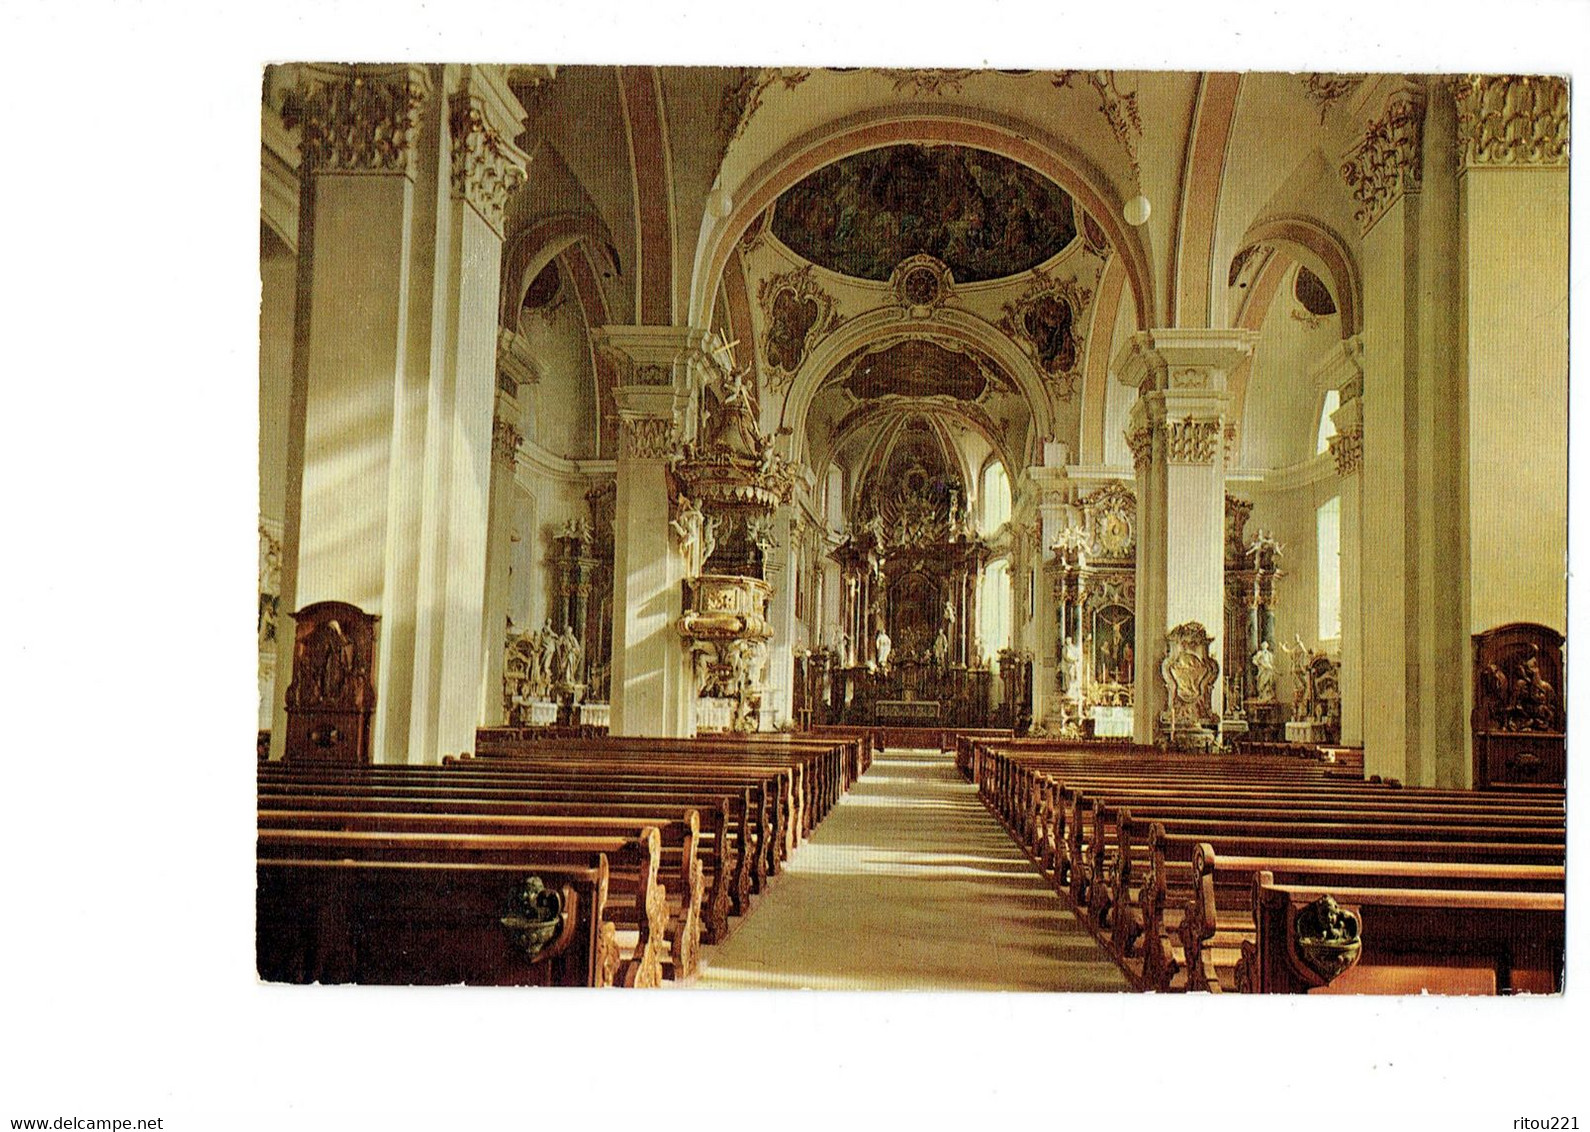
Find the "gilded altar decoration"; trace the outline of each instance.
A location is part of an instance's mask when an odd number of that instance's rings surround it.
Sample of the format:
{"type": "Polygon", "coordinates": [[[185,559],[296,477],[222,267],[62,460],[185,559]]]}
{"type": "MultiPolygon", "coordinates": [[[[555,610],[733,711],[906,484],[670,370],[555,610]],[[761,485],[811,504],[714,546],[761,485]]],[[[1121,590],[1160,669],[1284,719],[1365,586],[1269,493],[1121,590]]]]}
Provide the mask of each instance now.
{"type": "Polygon", "coordinates": [[[1367,233],[1387,210],[1406,193],[1418,193],[1422,182],[1422,140],[1425,97],[1422,90],[1410,87],[1395,92],[1388,101],[1382,116],[1370,123],[1365,135],[1347,154],[1341,167],[1341,172],[1356,203],[1355,214],[1363,233],[1367,233]]]}
{"type": "Polygon", "coordinates": [[[1471,75],[1456,80],[1454,92],[1458,109],[1458,141],[1461,161],[1468,166],[1567,165],[1569,146],[1569,94],[1567,81],[1557,76],[1471,75]]]}
{"type": "Polygon", "coordinates": [[[1030,355],[1057,397],[1065,401],[1074,395],[1082,352],[1082,337],[1079,328],[1092,296],[1092,292],[1070,279],[1055,281],[1043,272],[1035,271],[1033,281],[1022,295],[1005,305],[999,326],[1030,355]]]}
{"type": "Polygon", "coordinates": [[[288,97],[283,116],[288,127],[300,129],[300,146],[305,164],[314,171],[330,173],[411,173],[414,144],[421,127],[421,109],[431,85],[423,67],[392,68],[356,68],[352,74],[311,83],[288,97]]]}
{"type": "Polygon", "coordinates": [[[758,289],[758,298],[765,320],[762,351],[766,367],[763,375],[771,392],[780,392],[788,387],[804,361],[811,346],[835,329],[844,320],[836,313],[834,300],[814,281],[811,264],[797,270],[763,280],[758,289]]]}
{"type": "Polygon", "coordinates": [[[1172,629],[1166,636],[1166,654],[1161,664],[1160,673],[1165,685],[1167,704],[1164,722],[1172,745],[1204,746],[1213,735],[1207,728],[1219,722],[1212,704],[1212,692],[1220,674],[1220,664],[1210,653],[1211,637],[1199,622],[1187,622],[1172,629]]]}

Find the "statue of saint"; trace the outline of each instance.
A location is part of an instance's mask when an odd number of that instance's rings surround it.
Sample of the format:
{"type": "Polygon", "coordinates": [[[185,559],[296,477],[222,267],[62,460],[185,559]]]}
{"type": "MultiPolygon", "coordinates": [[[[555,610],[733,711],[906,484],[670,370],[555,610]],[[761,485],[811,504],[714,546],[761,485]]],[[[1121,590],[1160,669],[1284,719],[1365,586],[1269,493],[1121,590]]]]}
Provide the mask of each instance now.
{"type": "Polygon", "coordinates": [[[563,684],[571,686],[580,683],[583,650],[571,626],[566,628],[557,642],[557,655],[559,676],[563,684]]]}
{"type": "Polygon", "coordinates": [[[1253,654],[1252,659],[1256,672],[1256,700],[1273,701],[1275,697],[1276,669],[1276,660],[1268,641],[1262,641],[1259,649],[1253,654]]]}
{"type": "Polygon", "coordinates": [[[1076,639],[1068,636],[1065,640],[1062,652],[1063,668],[1065,683],[1064,690],[1071,699],[1078,700],[1082,699],[1082,651],[1076,639]]]}
{"type": "Polygon", "coordinates": [[[876,661],[879,668],[886,668],[892,649],[892,642],[886,631],[880,628],[875,639],[875,651],[876,661]]]}

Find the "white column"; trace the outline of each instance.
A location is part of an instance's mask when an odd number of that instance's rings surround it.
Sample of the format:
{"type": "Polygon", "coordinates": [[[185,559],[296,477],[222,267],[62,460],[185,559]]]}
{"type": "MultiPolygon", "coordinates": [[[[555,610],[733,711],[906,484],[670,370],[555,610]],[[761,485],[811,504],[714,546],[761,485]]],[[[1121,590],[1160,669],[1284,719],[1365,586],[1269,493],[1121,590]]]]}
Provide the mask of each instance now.
{"type": "MultiPolygon", "coordinates": [[[[482,671],[481,690],[481,721],[486,726],[506,724],[503,690],[506,632],[509,617],[509,596],[515,497],[515,460],[522,435],[512,420],[518,416],[511,399],[499,392],[497,415],[493,422],[492,465],[489,508],[485,599],[481,630],[482,671]]],[[[518,625],[522,632],[529,625],[518,625]]]]}
{"type": "MultiPolygon", "coordinates": [[[[1470,635],[1518,621],[1544,624],[1566,634],[1566,589],[1569,249],[1568,87],[1562,78],[1476,75],[1458,82],[1460,300],[1463,313],[1459,351],[1466,453],[1463,501],[1467,558],[1461,631],[1466,645],[1470,635]]],[[[1465,725],[1463,758],[1451,777],[1466,785],[1472,772],[1472,737],[1465,725]]],[[[1471,649],[1458,682],[1465,691],[1464,720],[1472,708],[1471,649]]]]}
{"type": "Polygon", "coordinates": [[[694,734],[694,697],[690,668],[677,627],[682,611],[685,564],[671,535],[668,463],[677,450],[679,424],[692,389],[691,371],[707,335],[691,328],[610,325],[595,333],[596,344],[618,362],[622,382],[614,393],[620,419],[620,451],[616,466],[611,703],[611,732],[616,735],[688,736],[694,734]]]}
{"type": "MultiPolygon", "coordinates": [[[[525,157],[506,140],[517,134],[524,115],[495,68],[304,67],[292,114],[304,150],[297,336],[284,557],[285,611],[322,599],[346,600],[381,615],[372,749],[380,762],[429,762],[471,747],[480,709],[481,639],[502,206],[522,179],[525,157]]],[[[291,630],[282,635],[290,661],[291,630]]],[[[272,728],[284,735],[284,714],[272,728]]]]}
{"type": "Polygon", "coordinates": [[[1037,568],[1032,632],[1033,672],[1033,721],[1049,726],[1058,722],[1060,699],[1056,683],[1058,675],[1058,649],[1057,606],[1051,574],[1047,568],[1052,556],[1052,548],[1067,523],[1067,501],[1064,468],[1037,466],[1026,470],[1038,494],[1038,542],[1033,551],[1031,564],[1037,568]]]}
{"type": "MultiPolygon", "coordinates": [[[[1153,743],[1167,696],[1160,672],[1168,630],[1188,622],[1200,623],[1211,638],[1210,655],[1218,661],[1224,654],[1224,526],[1225,431],[1228,373],[1251,352],[1257,335],[1241,330],[1161,329],[1136,333],[1124,346],[1112,366],[1120,380],[1139,389],[1131,412],[1127,439],[1135,460],[1138,515],[1134,713],[1134,740],[1140,743],[1153,743]]],[[[1223,677],[1214,683],[1211,705],[1217,717],[1223,713],[1223,677]]]]}
{"type": "Polygon", "coordinates": [[[1356,338],[1345,341],[1329,358],[1323,379],[1339,391],[1340,405],[1332,418],[1337,431],[1329,444],[1339,478],[1340,584],[1341,629],[1339,686],[1341,697],[1341,743],[1360,747],[1364,740],[1363,685],[1364,659],[1362,589],[1362,522],[1363,376],[1361,366],[1362,342],[1356,338]]]}

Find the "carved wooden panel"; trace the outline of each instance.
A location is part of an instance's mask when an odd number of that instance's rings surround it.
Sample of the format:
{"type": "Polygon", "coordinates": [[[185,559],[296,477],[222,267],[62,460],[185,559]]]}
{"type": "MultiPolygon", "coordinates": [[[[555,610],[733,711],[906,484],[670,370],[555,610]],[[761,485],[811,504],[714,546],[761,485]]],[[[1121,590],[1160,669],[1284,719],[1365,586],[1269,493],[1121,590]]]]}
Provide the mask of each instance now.
{"type": "Polygon", "coordinates": [[[1476,786],[1562,784],[1565,778],[1565,711],[1563,697],[1563,635],[1546,626],[1515,622],[1474,636],[1474,706],[1471,721],[1474,751],[1474,777],[1476,786]]]}
{"type": "Polygon", "coordinates": [[[369,737],[376,696],[374,676],[375,634],[379,618],[345,602],[328,601],[311,604],[292,615],[296,624],[292,682],[286,693],[288,729],[285,757],[289,759],[323,759],[362,763],[371,761],[369,737]]]}

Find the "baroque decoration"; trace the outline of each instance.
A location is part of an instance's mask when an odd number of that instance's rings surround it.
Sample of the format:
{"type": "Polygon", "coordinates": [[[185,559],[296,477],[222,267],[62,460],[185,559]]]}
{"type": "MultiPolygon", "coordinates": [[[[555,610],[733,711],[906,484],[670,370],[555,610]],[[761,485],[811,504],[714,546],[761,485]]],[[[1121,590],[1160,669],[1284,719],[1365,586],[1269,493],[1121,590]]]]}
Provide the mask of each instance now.
{"type": "Polygon", "coordinates": [[[526,173],[499,133],[488,121],[480,101],[466,94],[455,94],[451,101],[450,125],[453,142],[451,162],[452,191],[471,205],[500,236],[508,197],[526,182],[526,173]]]}
{"type": "Polygon", "coordinates": [[[947,300],[953,287],[953,274],[945,264],[934,257],[925,254],[909,257],[897,265],[890,279],[890,285],[900,306],[913,318],[927,318],[947,300]]]}
{"type": "Polygon", "coordinates": [[[1034,361],[1060,399],[1067,400],[1074,395],[1079,374],[1083,343],[1079,328],[1093,293],[1070,279],[1056,281],[1042,272],[1035,272],[1033,281],[1022,295],[1005,305],[999,327],[1018,342],[1034,361]]]}
{"type": "Polygon", "coordinates": [[[423,71],[416,68],[393,72],[358,73],[341,80],[311,84],[307,89],[294,92],[284,108],[284,120],[290,128],[299,128],[301,152],[306,166],[320,172],[351,173],[411,173],[411,157],[420,125],[420,109],[430,89],[423,71]]]}
{"type": "Polygon", "coordinates": [[[1045,262],[1069,245],[1077,234],[1072,199],[1062,188],[1025,166],[997,154],[956,146],[926,146],[905,144],[861,152],[824,166],[784,192],[773,207],[773,234],[804,259],[844,275],[886,283],[902,260],[925,253],[943,262],[961,284],[1010,277],[1045,262]]]}
{"type": "Polygon", "coordinates": [[[814,281],[811,264],[797,270],[763,280],[758,289],[758,300],[763,312],[766,328],[762,337],[763,357],[766,364],[764,378],[770,391],[780,392],[789,386],[812,345],[831,332],[844,321],[836,312],[834,300],[814,281]]]}
{"type": "Polygon", "coordinates": [[[1213,463],[1218,442],[1224,429],[1219,419],[1201,419],[1185,418],[1164,421],[1165,447],[1166,458],[1169,463],[1186,464],[1208,464],[1213,463]]]}
{"type": "Polygon", "coordinates": [[[1114,71],[1063,71],[1051,82],[1058,89],[1073,88],[1079,79],[1086,82],[1096,93],[1100,102],[1099,109],[1114,136],[1128,157],[1134,176],[1140,175],[1137,145],[1143,131],[1136,91],[1120,91],[1114,71]]]}
{"type": "Polygon", "coordinates": [[[1212,691],[1219,678],[1220,664],[1210,653],[1211,637],[1199,622],[1187,622],[1172,629],[1166,636],[1166,655],[1159,668],[1165,685],[1167,702],[1165,723],[1173,746],[1181,734],[1205,732],[1207,725],[1219,723],[1212,705],[1212,691]]]}
{"type": "Polygon", "coordinates": [[[674,453],[675,426],[672,418],[656,417],[637,417],[621,416],[622,441],[624,455],[636,459],[669,459],[674,453]]]}
{"type": "Polygon", "coordinates": [[[1461,161],[1468,166],[1567,165],[1569,142],[1567,81],[1554,76],[1526,76],[1472,75],[1456,80],[1454,91],[1458,110],[1458,139],[1461,161]]]}
{"type": "Polygon", "coordinates": [[[1319,109],[1319,119],[1322,126],[1332,105],[1358,88],[1363,82],[1363,76],[1317,73],[1308,73],[1301,77],[1307,96],[1319,109]]]}
{"type": "Polygon", "coordinates": [[[1381,117],[1370,123],[1364,137],[1347,153],[1340,170],[1356,203],[1355,214],[1363,233],[1367,233],[1387,210],[1406,193],[1417,193],[1421,187],[1422,132],[1425,98],[1422,90],[1410,87],[1398,91],[1391,96],[1381,117]]]}

